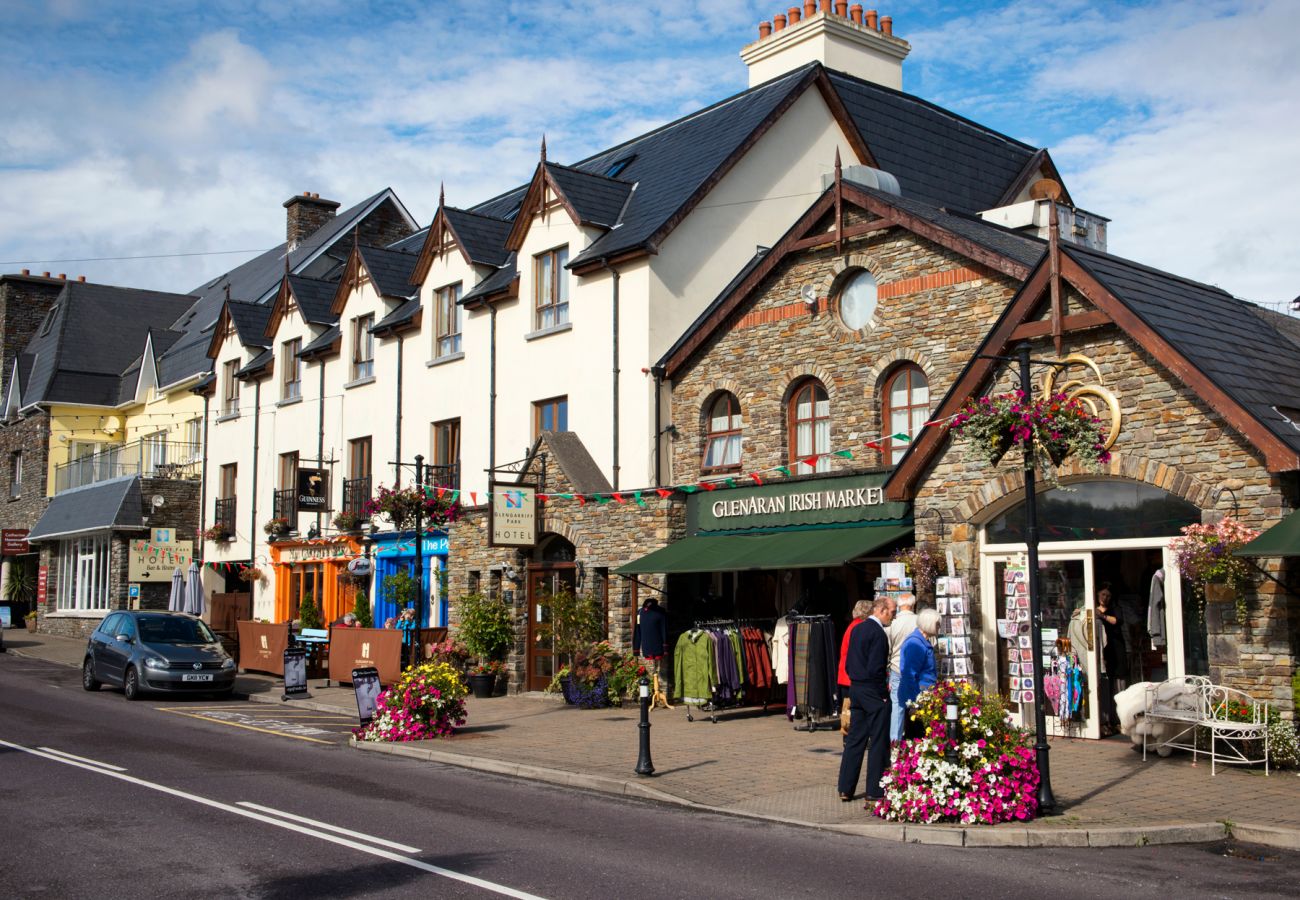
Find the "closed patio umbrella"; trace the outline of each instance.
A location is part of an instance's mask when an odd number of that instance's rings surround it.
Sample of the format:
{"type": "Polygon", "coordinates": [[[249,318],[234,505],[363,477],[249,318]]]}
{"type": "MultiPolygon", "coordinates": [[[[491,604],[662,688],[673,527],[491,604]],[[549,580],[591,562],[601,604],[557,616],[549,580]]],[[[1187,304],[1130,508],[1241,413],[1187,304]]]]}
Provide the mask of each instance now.
{"type": "Polygon", "coordinates": [[[168,610],[173,611],[182,611],[184,604],[184,587],[182,570],[178,567],[173,571],[171,590],[169,598],[168,610]]]}
{"type": "Polygon", "coordinates": [[[203,616],[206,600],[199,570],[197,563],[192,561],[188,571],[188,578],[184,592],[184,611],[197,616],[203,616]]]}

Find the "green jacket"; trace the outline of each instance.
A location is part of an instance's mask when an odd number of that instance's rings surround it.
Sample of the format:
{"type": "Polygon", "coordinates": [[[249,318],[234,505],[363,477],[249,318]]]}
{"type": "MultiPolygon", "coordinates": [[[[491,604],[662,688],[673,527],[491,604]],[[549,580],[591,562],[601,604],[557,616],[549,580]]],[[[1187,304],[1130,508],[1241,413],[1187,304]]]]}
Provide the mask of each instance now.
{"type": "Polygon", "coordinates": [[[674,650],[674,693],[677,698],[693,702],[704,702],[712,699],[713,687],[718,682],[713,641],[706,631],[691,631],[681,634],[674,650]]]}

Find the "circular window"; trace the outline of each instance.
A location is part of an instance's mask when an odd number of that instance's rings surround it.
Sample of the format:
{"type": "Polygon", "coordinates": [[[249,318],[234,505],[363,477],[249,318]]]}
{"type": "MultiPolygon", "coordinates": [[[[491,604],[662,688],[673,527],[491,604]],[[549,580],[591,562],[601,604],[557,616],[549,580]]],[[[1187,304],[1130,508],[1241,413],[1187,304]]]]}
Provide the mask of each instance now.
{"type": "Polygon", "coordinates": [[[868,270],[859,270],[845,285],[839,296],[839,315],[845,326],[855,331],[866,327],[871,321],[877,307],[877,285],[874,276],[868,270]]]}

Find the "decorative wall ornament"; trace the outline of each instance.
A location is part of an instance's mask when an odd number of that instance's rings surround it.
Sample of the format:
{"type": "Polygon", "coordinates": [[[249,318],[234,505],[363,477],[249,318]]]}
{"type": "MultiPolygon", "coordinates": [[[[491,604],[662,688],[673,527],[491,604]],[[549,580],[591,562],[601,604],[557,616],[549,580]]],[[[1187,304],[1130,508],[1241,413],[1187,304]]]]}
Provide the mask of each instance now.
{"type": "Polygon", "coordinates": [[[1071,353],[1062,360],[1067,366],[1051,366],[1043,378],[1043,394],[1050,397],[1053,393],[1063,393],[1070,399],[1077,399],[1088,407],[1092,414],[1103,421],[1108,419],[1100,412],[1103,405],[1109,413],[1109,427],[1103,448],[1108,451],[1115,443],[1120,433],[1122,412],[1120,404],[1115,394],[1101,384],[1104,379],[1099,366],[1091,359],[1083,354],[1071,353]],[[1096,383],[1088,383],[1079,379],[1068,380],[1059,386],[1055,385],[1056,378],[1069,366],[1082,366],[1091,369],[1096,379],[1096,383]]]}

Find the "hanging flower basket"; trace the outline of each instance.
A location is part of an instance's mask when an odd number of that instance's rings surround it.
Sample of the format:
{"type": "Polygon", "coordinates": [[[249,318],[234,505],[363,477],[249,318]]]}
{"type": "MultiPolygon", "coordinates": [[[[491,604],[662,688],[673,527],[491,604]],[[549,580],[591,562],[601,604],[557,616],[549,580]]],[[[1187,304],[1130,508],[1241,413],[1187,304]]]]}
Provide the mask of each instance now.
{"type": "Polygon", "coordinates": [[[1191,583],[1199,602],[1234,600],[1238,622],[1244,624],[1249,616],[1246,595],[1254,580],[1251,568],[1245,559],[1235,556],[1234,552],[1259,535],[1259,531],[1248,527],[1230,515],[1214,524],[1195,524],[1182,527],[1182,536],[1172,539],[1170,545],[1179,573],[1191,583]]]}
{"type": "Polygon", "coordinates": [[[1110,458],[1102,422],[1079,400],[1058,393],[1038,400],[1026,400],[1024,393],[1018,390],[1010,393],[982,397],[968,401],[953,421],[951,429],[966,445],[970,453],[996,467],[1013,448],[1028,449],[1049,483],[1056,482],[1055,469],[1072,454],[1088,469],[1098,472],[1110,458]]]}
{"type": "Polygon", "coordinates": [[[460,503],[439,495],[437,488],[410,486],[391,489],[380,485],[375,496],[362,505],[361,516],[365,519],[380,516],[387,519],[397,531],[413,527],[418,511],[424,528],[437,528],[457,519],[460,511],[460,503]]]}

